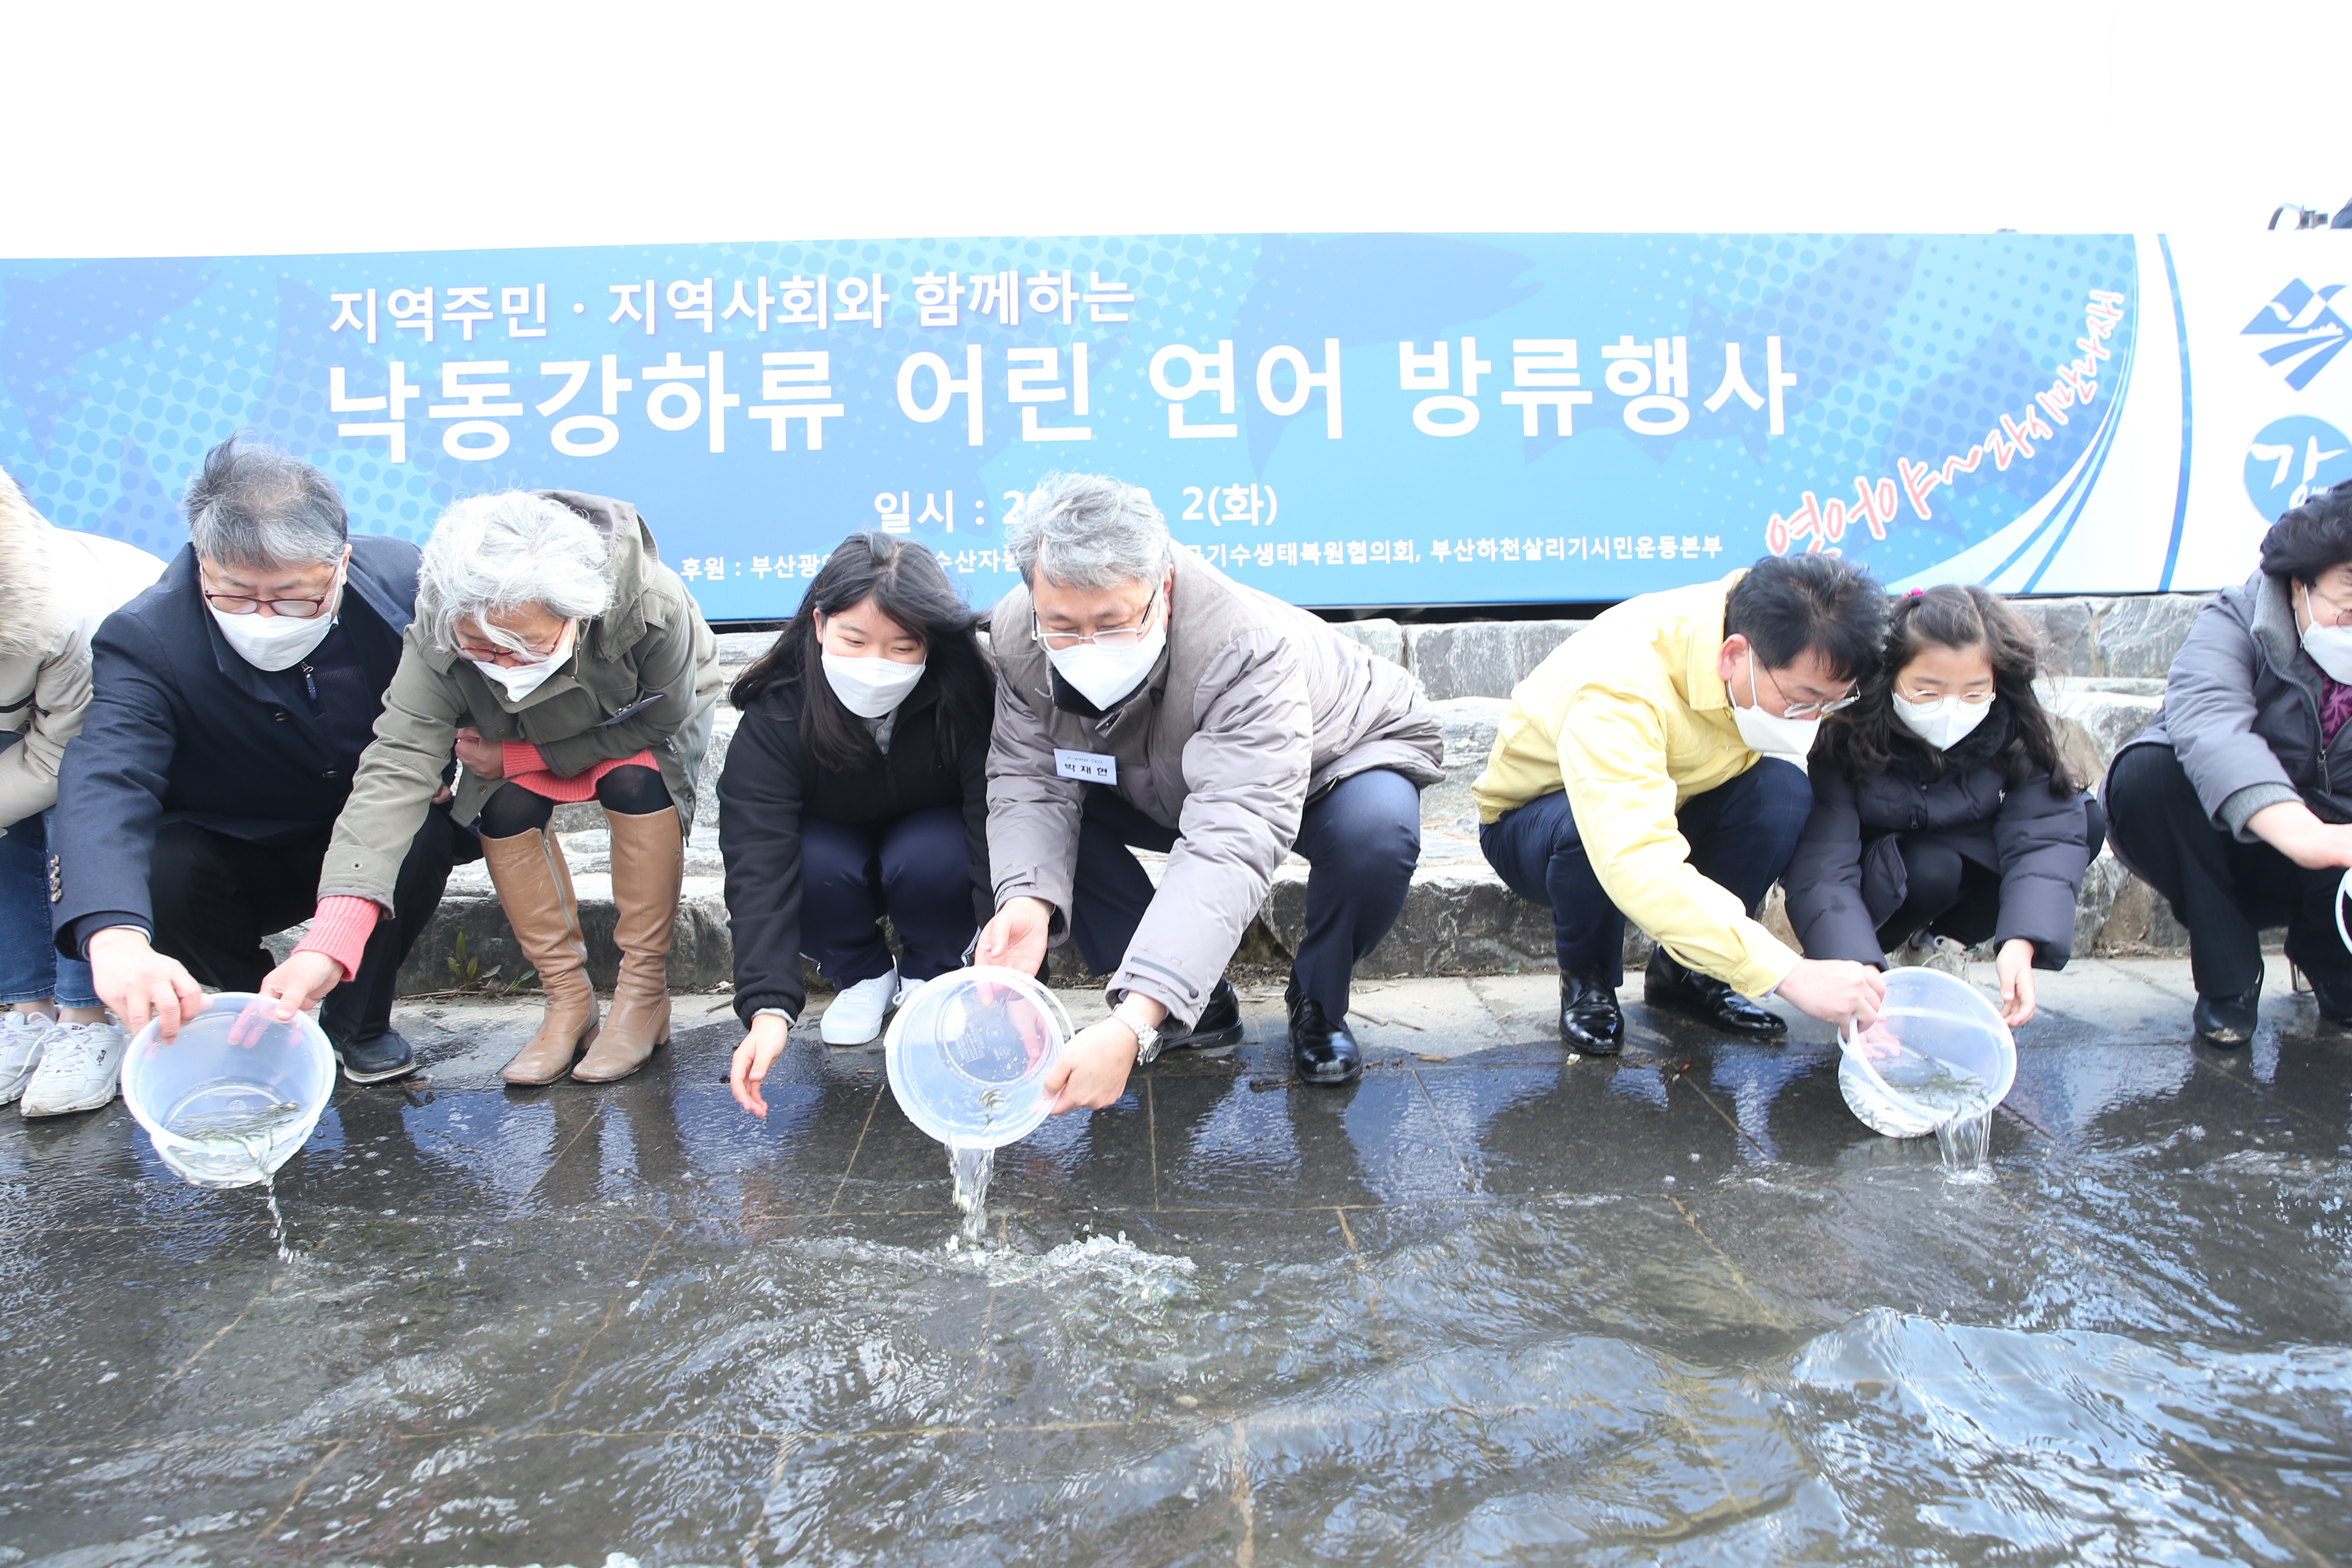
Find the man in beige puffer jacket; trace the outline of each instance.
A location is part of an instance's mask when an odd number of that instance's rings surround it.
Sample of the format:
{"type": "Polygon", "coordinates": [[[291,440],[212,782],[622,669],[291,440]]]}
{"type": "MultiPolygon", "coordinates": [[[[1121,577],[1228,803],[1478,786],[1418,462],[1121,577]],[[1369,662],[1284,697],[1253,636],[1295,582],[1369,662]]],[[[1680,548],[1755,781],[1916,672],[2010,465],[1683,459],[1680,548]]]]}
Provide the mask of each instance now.
{"type": "Polygon", "coordinates": [[[1297,1072],[1307,1083],[1346,1083],[1360,1071],[1360,1051],[1345,1026],[1351,971],[1400,914],[1419,853],[1419,789],[1442,776],[1442,726],[1408,674],[1303,611],[1223,576],[1171,543],[1164,520],[1146,491],[1100,476],[1048,476],[1009,520],[1007,542],[1024,579],[994,610],[991,640],[1000,676],[989,773],[989,840],[998,911],[978,942],[979,961],[1033,972],[1048,944],[1074,937],[1091,968],[1108,975],[1113,1017],[1077,1035],[1044,1083],[1058,1110],[1112,1104],[1133,1067],[1169,1047],[1228,1047],[1241,1037],[1237,1000],[1222,973],[1266,895],[1276,866],[1294,849],[1310,862],[1306,927],[1288,987],[1290,1038],[1297,1072]],[[1156,890],[1129,847],[1167,853],[1156,890]]]}

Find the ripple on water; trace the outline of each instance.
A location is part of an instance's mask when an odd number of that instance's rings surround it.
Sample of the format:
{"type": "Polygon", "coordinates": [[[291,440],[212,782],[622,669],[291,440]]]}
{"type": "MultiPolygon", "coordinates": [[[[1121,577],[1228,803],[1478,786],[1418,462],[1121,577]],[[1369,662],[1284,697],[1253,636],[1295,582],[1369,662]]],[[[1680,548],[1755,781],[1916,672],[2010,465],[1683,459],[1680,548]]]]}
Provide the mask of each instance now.
{"type": "MultiPolygon", "coordinates": [[[[1379,1562],[2263,1559],[2297,1555],[2278,1518],[2323,1557],[2352,1546],[2339,1500],[2352,1484],[2352,1352],[2266,1344],[2239,1352],[2077,1330],[1956,1325],[1881,1309],[1826,1325],[1819,1310],[1738,1283],[1673,1202],[1650,1194],[1480,1205],[1440,1214],[1356,1213],[1353,1250],[1284,1262],[1244,1242],[1097,1235],[1045,1250],[940,1247],[929,1215],[898,1246],[857,1234],[778,1236],[746,1244],[688,1240],[604,1328],[607,1295],[557,1276],[538,1294],[510,1283],[495,1314],[346,1373],[295,1407],[271,1406],[265,1384],[241,1395],[258,1437],[352,1433],[317,1493],[368,1518],[384,1501],[409,1538],[530,1543],[468,1560],[594,1563],[616,1541],[646,1562],[729,1560],[903,1563],[1157,1562],[1379,1562]],[[545,1424],[562,1442],[508,1440],[545,1424]]],[[[194,1465],[139,1475],[158,1513],[212,1496],[194,1465]]],[[[1982,1222],[1979,1204],[1919,1198],[1946,1226],[1982,1222]]],[[[519,1281],[540,1259],[519,1242],[499,1273],[519,1281]]]]}

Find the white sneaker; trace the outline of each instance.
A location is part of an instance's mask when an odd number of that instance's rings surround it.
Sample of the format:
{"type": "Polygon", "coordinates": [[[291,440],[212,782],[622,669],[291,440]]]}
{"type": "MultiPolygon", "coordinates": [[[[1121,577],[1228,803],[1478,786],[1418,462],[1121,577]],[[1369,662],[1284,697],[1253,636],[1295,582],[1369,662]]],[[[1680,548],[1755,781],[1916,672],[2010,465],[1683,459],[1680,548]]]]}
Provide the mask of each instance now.
{"type": "Polygon", "coordinates": [[[883,975],[852,984],[840,992],[821,1016],[820,1037],[829,1046],[857,1046],[870,1043],[881,1034],[883,1024],[894,1003],[899,987],[896,966],[883,975]]]}
{"type": "Polygon", "coordinates": [[[898,985],[892,1006],[893,1012],[905,1006],[929,984],[929,980],[901,979],[898,985]]]}
{"type": "Polygon", "coordinates": [[[55,1026],[55,1021],[43,1014],[10,1010],[0,1016],[0,1107],[15,1101],[23,1092],[40,1062],[45,1040],[55,1026]]]}
{"type": "Polygon", "coordinates": [[[72,1113],[103,1107],[115,1097],[128,1043],[126,1037],[110,1020],[103,1023],[58,1024],[46,1035],[40,1063],[23,1090],[19,1107],[22,1116],[31,1118],[72,1113]]]}

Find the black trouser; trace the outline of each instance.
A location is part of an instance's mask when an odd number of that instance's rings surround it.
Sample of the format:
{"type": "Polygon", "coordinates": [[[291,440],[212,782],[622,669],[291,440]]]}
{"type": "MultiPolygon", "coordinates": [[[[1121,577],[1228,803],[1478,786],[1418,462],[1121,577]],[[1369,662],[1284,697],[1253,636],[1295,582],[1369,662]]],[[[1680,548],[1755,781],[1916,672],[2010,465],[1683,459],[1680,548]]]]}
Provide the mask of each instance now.
{"type": "MultiPolygon", "coordinates": [[[[1906,868],[1906,892],[1903,902],[1877,927],[1877,938],[1882,951],[1892,952],[1924,930],[1971,947],[1997,936],[2000,904],[2000,872],[1966,858],[1949,840],[1937,834],[1897,835],[1896,846],[1906,868]]],[[[2084,799],[2088,859],[2096,859],[2107,835],[2105,816],[2095,798],[2084,799]]],[[[1865,860],[1874,843],[1864,843],[1865,860]]]]}
{"type": "MultiPolygon", "coordinates": [[[[149,884],[156,949],[184,963],[198,981],[224,991],[254,992],[276,963],[261,939],[309,919],[315,910],[321,864],[331,837],[331,825],[289,844],[258,844],[181,822],[159,828],[153,845],[149,884]]],[[[321,1028],[340,1046],[380,1037],[388,1027],[399,967],[435,914],[464,832],[438,807],[430,811],[400,869],[394,889],[395,914],[377,921],[355,978],[330,992],[320,1011],[321,1028]]]]}
{"type": "Polygon", "coordinates": [[[2266,843],[2243,843],[2213,823],[2171,747],[2152,742],[2129,747],[2115,761],[2107,783],[2110,830],[2118,858],[2164,896],[2190,936],[2192,977],[2199,994],[2233,997],[2255,987],[2263,972],[2258,933],[2266,927],[2286,926],[2286,955],[2315,981],[2352,984],[2352,959],[2336,928],[2336,906],[2342,868],[2305,869],[2266,843]]]}
{"type": "MultiPolygon", "coordinates": [[[[1305,929],[1292,968],[1301,989],[1336,1024],[1347,1014],[1353,966],[1385,937],[1402,910],[1420,850],[1419,787],[1393,770],[1374,768],[1346,779],[1305,807],[1293,849],[1309,862],[1305,929]]],[[[1076,868],[1072,934],[1088,965],[1097,973],[1115,973],[1156,894],[1151,881],[1129,847],[1170,852],[1181,837],[1177,830],[1161,826],[1108,786],[1089,784],[1086,791],[1076,868]]]]}

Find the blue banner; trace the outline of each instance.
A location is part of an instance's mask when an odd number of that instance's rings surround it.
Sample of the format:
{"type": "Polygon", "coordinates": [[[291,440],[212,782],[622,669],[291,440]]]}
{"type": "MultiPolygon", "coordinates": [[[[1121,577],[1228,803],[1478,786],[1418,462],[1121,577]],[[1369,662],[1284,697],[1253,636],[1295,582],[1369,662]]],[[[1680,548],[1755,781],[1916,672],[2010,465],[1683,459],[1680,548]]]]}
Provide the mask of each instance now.
{"type": "Polygon", "coordinates": [[[2210,547],[2194,537],[2190,330],[2170,244],[2154,236],[1340,235],[878,241],[0,264],[0,459],[53,520],[170,553],[185,536],[174,500],[206,447],[240,428],[303,455],[342,486],[357,529],[421,539],[451,498],[510,486],[595,490],[636,502],[712,619],[776,618],[845,532],[877,526],[932,545],[978,604],[1013,583],[1000,543],[1007,504],[1050,468],[1105,471],[1150,489],[1181,543],[1234,575],[1307,605],[1598,601],[1712,576],[1769,551],[1842,550],[1893,583],[1959,577],[2012,589],[2157,588],[2230,580],[2268,503],[2258,478],[2341,468],[2345,371],[2296,346],[2333,330],[2337,250],[2236,266],[2208,320],[2263,406],[2223,421],[2210,547]]]}

